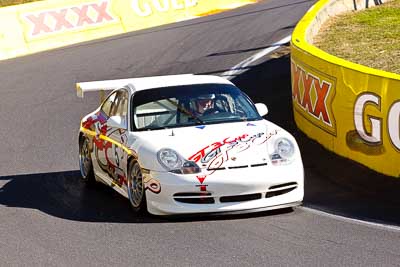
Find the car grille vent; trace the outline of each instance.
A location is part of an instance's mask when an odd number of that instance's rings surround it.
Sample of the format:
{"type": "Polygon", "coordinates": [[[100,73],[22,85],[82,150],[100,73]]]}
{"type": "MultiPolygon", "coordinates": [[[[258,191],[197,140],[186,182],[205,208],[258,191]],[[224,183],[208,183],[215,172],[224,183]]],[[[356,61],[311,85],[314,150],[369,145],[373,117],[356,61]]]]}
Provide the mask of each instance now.
{"type": "Polygon", "coordinates": [[[267,192],[266,197],[267,198],[275,197],[276,196],[285,194],[295,189],[296,188],[289,188],[291,189],[286,189],[277,191],[267,192]]]}
{"type": "MultiPolygon", "coordinates": [[[[183,203],[194,204],[214,204],[215,200],[210,192],[180,192],[182,193],[177,193],[173,196],[175,201],[183,203]]],[[[265,197],[269,198],[285,194],[294,190],[299,186],[296,182],[291,182],[287,183],[271,186],[268,190],[265,197]]],[[[254,193],[254,194],[227,196],[220,197],[219,199],[221,203],[238,202],[242,202],[255,200],[263,198],[261,193],[254,193]]]]}
{"type": "Polygon", "coordinates": [[[244,168],[248,168],[248,165],[243,165],[239,166],[233,166],[227,168],[229,169],[235,169],[244,168]]]}
{"type": "Polygon", "coordinates": [[[268,164],[266,163],[262,163],[258,164],[254,164],[250,165],[252,167],[258,167],[265,166],[268,164]]]}
{"type": "Polygon", "coordinates": [[[215,202],[214,198],[209,196],[212,194],[208,192],[181,192],[183,193],[178,193],[174,194],[174,200],[178,202],[192,204],[214,204],[215,202]]]}
{"type": "Polygon", "coordinates": [[[220,198],[220,202],[222,203],[231,202],[238,202],[249,201],[259,199],[262,197],[261,193],[257,193],[255,194],[242,195],[232,196],[225,196],[220,198]]]}
{"type": "Polygon", "coordinates": [[[266,194],[266,198],[269,198],[285,194],[297,188],[298,184],[295,182],[289,182],[291,183],[287,183],[278,185],[271,186],[266,194]]]}
{"type": "Polygon", "coordinates": [[[296,186],[297,188],[297,183],[295,182],[292,182],[288,183],[276,185],[269,187],[269,190],[282,188],[285,187],[292,186],[296,186]]]}
{"type": "Polygon", "coordinates": [[[182,193],[176,193],[175,192],[174,197],[194,197],[205,196],[209,196],[212,194],[209,192],[184,192],[182,193]]]}
{"type": "Polygon", "coordinates": [[[175,201],[184,203],[193,204],[214,204],[215,202],[214,198],[212,197],[201,197],[199,198],[174,198],[175,201]]]}
{"type": "Polygon", "coordinates": [[[211,168],[206,169],[209,171],[213,171],[229,169],[236,169],[252,167],[259,167],[269,165],[266,163],[258,163],[260,164],[245,165],[233,166],[227,167],[211,168]]]}

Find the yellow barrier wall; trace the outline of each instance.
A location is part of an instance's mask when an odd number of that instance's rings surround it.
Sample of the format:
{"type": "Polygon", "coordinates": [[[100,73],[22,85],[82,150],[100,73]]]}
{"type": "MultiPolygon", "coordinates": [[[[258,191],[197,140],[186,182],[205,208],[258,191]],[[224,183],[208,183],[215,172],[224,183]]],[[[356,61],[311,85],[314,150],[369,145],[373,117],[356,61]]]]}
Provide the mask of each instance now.
{"type": "Polygon", "coordinates": [[[207,15],[248,4],[257,2],[257,0],[62,0],[47,0],[16,6],[0,8],[0,60],[14,57],[95,39],[171,23],[207,15]]]}
{"type": "Polygon", "coordinates": [[[400,178],[400,75],[377,70],[349,62],[331,55],[311,45],[306,39],[306,32],[318,13],[324,6],[332,1],[322,0],[309,10],[297,26],[292,36],[291,55],[292,91],[295,120],[298,127],[307,135],[321,144],[328,149],[342,156],[349,158],[381,173],[400,178]]]}

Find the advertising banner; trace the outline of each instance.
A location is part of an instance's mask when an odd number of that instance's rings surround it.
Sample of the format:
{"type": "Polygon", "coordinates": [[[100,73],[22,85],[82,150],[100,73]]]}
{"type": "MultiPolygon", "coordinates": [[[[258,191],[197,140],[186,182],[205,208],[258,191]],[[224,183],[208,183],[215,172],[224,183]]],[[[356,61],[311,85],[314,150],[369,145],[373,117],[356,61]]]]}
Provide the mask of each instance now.
{"type": "Polygon", "coordinates": [[[312,17],[312,12],[316,13],[320,6],[316,6],[298,25],[292,37],[291,54],[292,99],[296,124],[306,135],[318,142],[328,149],[340,155],[351,159],[381,173],[400,178],[400,75],[373,69],[346,61],[330,55],[307,43],[305,36],[306,28],[312,17]]]}
{"type": "Polygon", "coordinates": [[[0,21],[3,25],[0,29],[0,59],[5,59],[72,44],[124,33],[204,16],[220,12],[247,4],[255,3],[257,0],[63,0],[46,0],[16,6],[0,8],[0,21]]]}

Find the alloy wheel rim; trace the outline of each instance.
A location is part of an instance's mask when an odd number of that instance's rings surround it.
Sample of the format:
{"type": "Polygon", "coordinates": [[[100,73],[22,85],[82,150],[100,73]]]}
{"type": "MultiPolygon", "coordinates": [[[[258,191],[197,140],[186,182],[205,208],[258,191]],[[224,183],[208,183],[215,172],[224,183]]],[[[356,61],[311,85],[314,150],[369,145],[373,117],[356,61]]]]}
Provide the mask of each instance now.
{"type": "Polygon", "coordinates": [[[138,207],[141,204],[144,192],[143,187],[143,179],[142,174],[140,168],[137,164],[135,164],[132,169],[128,182],[129,182],[129,198],[131,203],[134,207],[138,207]]]}
{"type": "Polygon", "coordinates": [[[80,165],[81,173],[84,178],[86,178],[90,170],[91,166],[91,161],[89,148],[87,139],[85,139],[82,145],[80,152],[80,165]]]}

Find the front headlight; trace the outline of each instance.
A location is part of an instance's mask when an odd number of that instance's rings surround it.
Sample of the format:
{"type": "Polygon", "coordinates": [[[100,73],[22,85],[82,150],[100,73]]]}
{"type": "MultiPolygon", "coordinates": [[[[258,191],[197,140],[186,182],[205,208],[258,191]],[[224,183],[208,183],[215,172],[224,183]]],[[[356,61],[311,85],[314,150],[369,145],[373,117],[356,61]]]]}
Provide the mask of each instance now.
{"type": "Polygon", "coordinates": [[[295,149],[293,144],[289,139],[285,138],[280,138],[275,141],[275,150],[282,158],[286,159],[290,159],[294,154],[295,149]]]}
{"type": "Polygon", "coordinates": [[[174,150],[170,149],[161,149],[158,153],[158,158],[160,162],[166,169],[170,170],[180,168],[180,167],[182,164],[181,160],[178,154],[174,150]]]}
{"type": "Polygon", "coordinates": [[[182,174],[186,174],[199,173],[201,170],[195,162],[186,160],[175,151],[171,149],[165,148],[166,149],[161,149],[157,154],[159,163],[168,171],[170,172],[182,174]]]}

